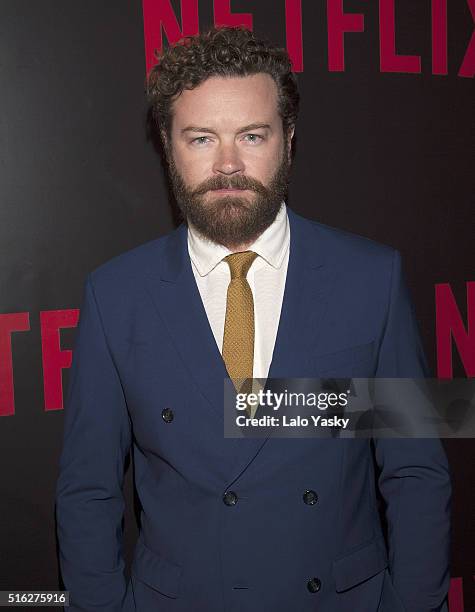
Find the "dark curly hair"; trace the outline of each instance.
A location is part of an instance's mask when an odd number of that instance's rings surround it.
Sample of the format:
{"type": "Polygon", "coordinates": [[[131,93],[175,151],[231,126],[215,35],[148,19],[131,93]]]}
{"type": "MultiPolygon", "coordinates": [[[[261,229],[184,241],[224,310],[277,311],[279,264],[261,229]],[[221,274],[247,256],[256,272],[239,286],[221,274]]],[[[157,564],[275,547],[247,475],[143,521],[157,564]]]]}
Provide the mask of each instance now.
{"type": "Polygon", "coordinates": [[[146,90],[149,107],[149,113],[162,138],[170,135],[172,114],[172,102],[186,89],[193,89],[210,77],[215,76],[231,77],[252,75],[258,73],[268,73],[274,80],[278,89],[278,106],[283,125],[284,135],[286,139],[290,128],[296,124],[299,102],[299,96],[296,77],[292,71],[290,59],[286,50],[257,37],[245,27],[214,27],[196,36],[183,38],[176,45],[168,47],[163,53],[157,55],[158,62],[149,73],[146,90]]]}

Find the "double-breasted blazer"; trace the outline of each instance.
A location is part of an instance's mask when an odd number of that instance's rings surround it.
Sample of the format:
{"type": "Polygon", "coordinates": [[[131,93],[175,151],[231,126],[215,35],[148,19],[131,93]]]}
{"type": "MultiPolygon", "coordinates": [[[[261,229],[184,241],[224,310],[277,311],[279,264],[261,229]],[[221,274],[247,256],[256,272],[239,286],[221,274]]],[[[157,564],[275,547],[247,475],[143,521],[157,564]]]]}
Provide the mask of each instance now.
{"type": "MultiPolygon", "coordinates": [[[[64,440],[55,500],[61,571],[72,610],[146,612],[433,612],[447,609],[450,479],[446,456],[439,439],[342,439],[226,438],[223,432],[223,382],[228,375],[197,288],[187,248],[187,226],[183,223],[171,233],[119,255],[88,274],[84,288],[65,409],[64,440]],[[128,577],[125,573],[122,526],[124,462],[132,452],[136,491],[140,502],[140,531],[128,577]]],[[[403,276],[400,253],[389,246],[304,218],[288,207],[290,230],[290,254],[281,314],[268,378],[337,376],[344,377],[424,377],[429,375],[411,299],[403,276]]]]}

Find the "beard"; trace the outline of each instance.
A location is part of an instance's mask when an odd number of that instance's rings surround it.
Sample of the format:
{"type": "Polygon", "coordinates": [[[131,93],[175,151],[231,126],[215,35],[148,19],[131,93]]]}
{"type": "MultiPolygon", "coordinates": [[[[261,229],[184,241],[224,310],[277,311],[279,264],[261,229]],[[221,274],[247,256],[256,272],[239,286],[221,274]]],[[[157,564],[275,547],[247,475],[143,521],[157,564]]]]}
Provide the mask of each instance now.
{"type": "Polygon", "coordinates": [[[290,163],[284,150],[282,158],[273,176],[267,186],[252,177],[244,175],[227,176],[223,175],[216,175],[207,179],[194,188],[190,188],[179,173],[172,157],[168,163],[170,180],[177,203],[184,218],[191,222],[204,237],[215,243],[223,245],[231,250],[236,246],[253,242],[275,219],[287,192],[290,172],[290,163]],[[207,200],[206,193],[219,189],[239,189],[252,191],[251,196],[231,194],[220,197],[214,196],[207,200]]]}

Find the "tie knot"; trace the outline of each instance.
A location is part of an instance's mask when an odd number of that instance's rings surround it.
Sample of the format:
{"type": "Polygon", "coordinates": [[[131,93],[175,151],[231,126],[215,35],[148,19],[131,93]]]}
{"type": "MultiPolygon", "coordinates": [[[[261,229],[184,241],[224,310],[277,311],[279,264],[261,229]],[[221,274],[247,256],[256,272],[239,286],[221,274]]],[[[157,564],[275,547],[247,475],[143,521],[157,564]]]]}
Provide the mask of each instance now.
{"type": "Polygon", "coordinates": [[[240,278],[246,278],[249,269],[252,263],[257,256],[257,253],[250,251],[244,251],[231,254],[222,259],[227,262],[229,266],[231,275],[231,279],[240,278]]]}

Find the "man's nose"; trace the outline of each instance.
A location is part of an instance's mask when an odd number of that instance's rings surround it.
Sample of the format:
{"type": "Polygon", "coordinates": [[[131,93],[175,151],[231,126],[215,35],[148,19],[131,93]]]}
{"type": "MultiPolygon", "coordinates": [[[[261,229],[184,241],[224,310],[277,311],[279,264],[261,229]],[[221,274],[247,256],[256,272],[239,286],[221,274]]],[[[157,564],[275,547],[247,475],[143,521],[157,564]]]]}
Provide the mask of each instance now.
{"type": "Polygon", "coordinates": [[[237,146],[234,144],[221,144],[218,151],[213,167],[213,172],[222,174],[229,175],[244,171],[245,167],[237,146]]]}

